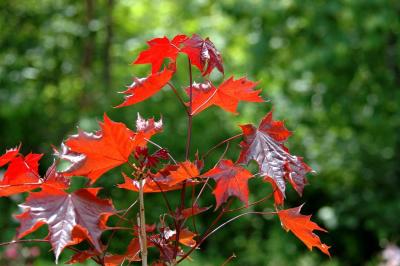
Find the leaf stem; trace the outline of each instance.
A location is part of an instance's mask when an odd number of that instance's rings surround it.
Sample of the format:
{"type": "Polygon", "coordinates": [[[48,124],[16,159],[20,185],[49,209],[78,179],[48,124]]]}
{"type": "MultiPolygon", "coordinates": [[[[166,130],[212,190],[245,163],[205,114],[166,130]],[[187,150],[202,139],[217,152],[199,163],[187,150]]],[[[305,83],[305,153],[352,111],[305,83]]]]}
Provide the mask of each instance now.
{"type": "Polygon", "coordinates": [[[211,148],[204,154],[202,155],[202,159],[206,158],[210,153],[220,146],[227,142],[229,142],[242,136],[243,136],[243,133],[239,133],[241,134],[238,134],[222,141],[217,144],[211,148]]]}
{"type": "Polygon", "coordinates": [[[188,107],[185,103],[181,96],[180,95],[177,89],[172,83],[168,82],[167,85],[172,89],[174,93],[177,97],[179,101],[184,108],[187,113],[189,114],[188,107]]]}
{"type": "MultiPolygon", "coordinates": [[[[188,122],[187,127],[187,136],[185,156],[185,161],[189,159],[190,155],[190,151],[192,132],[192,113],[193,79],[192,71],[191,62],[190,58],[188,56],[189,81],[189,105],[187,111],[188,122]]],[[[175,229],[176,231],[176,239],[174,253],[174,258],[176,258],[178,253],[179,244],[181,227],[182,225],[182,221],[178,221],[177,226],[175,229]]],[[[185,203],[186,185],[186,181],[187,180],[183,181],[183,185],[181,191],[181,203],[180,207],[177,212],[179,212],[185,208],[185,203]]]]}
{"type": "Polygon", "coordinates": [[[186,258],[198,247],[202,244],[211,231],[213,226],[218,222],[229,208],[232,203],[233,199],[234,198],[230,198],[228,202],[225,205],[223,209],[214,220],[211,224],[198,242],[185,254],[177,261],[177,264],[181,262],[186,258]]]}

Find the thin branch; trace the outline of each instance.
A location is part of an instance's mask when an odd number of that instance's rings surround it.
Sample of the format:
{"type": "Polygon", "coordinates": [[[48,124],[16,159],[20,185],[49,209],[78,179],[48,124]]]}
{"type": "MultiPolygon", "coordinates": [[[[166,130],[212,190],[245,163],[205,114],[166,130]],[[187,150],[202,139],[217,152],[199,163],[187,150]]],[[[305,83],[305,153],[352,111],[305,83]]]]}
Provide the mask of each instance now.
{"type": "Polygon", "coordinates": [[[226,266],[231,261],[235,258],[236,258],[236,256],[234,253],[226,260],[225,261],[221,266],[226,266]]]}
{"type": "Polygon", "coordinates": [[[246,212],[238,215],[228,220],[217,227],[205,235],[201,240],[202,242],[210,236],[216,232],[223,227],[237,219],[241,217],[249,214],[253,214],[268,215],[276,214],[276,212],[261,212],[249,211],[251,212],[246,212]]]}
{"type": "MultiPolygon", "coordinates": [[[[190,151],[192,132],[192,114],[193,92],[193,79],[191,61],[189,57],[188,57],[189,79],[189,103],[187,115],[188,119],[187,132],[187,137],[185,153],[185,161],[189,160],[190,155],[190,151]]],[[[176,239],[174,253],[174,258],[176,258],[178,253],[179,244],[182,221],[178,221],[177,226],[175,229],[176,231],[176,239]]],[[[186,186],[187,184],[186,179],[183,183],[181,191],[181,204],[179,209],[178,210],[179,212],[185,208],[185,202],[186,186]]]]}
{"type": "Polygon", "coordinates": [[[186,253],[177,261],[177,264],[181,262],[186,258],[198,247],[204,242],[206,236],[210,233],[212,228],[222,217],[225,213],[228,208],[229,210],[230,205],[232,204],[233,198],[230,198],[228,202],[227,202],[222,210],[218,215],[207,229],[206,231],[199,241],[186,253]]]}
{"type": "Polygon", "coordinates": [[[223,153],[221,155],[218,161],[215,163],[214,168],[218,165],[225,156],[229,148],[230,144],[230,142],[226,142],[226,144],[227,144],[225,149],[223,153]]]}
{"type": "Polygon", "coordinates": [[[264,197],[259,200],[244,206],[237,208],[228,210],[225,212],[232,212],[248,208],[248,207],[253,206],[265,201],[266,200],[270,198],[273,194],[274,193],[270,193],[270,194],[264,197]]]}
{"type": "Polygon", "coordinates": [[[49,241],[48,240],[40,239],[22,239],[20,240],[14,240],[7,242],[0,243],[0,246],[11,245],[9,244],[25,243],[43,242],[44,242],[48,243],[49,241]]]}
{"type": "MultiPolygon", "coordinates": [[[[119,226],[125,218],[129,211],[137,204],[138,200],[137,198],[125,211],[121,217],[118,218],[121,219],[117,222],[116,226],[119,226]]],[[[106,248],[103,250],[107,250],[116,232],[117,231],[113,231],[110,236],[106,245],[106,248]]]]}
{"type": "Polygon", "coordinates": [[[188,106],[187,106],[182,98],[179,93],[175,86],[169,82],[166,84],[172,89],[174,93],[177,97],[179,101],[184,108],[186,113],[189,114],[188,110],[188,106]]]}
{"type": "Polygon", "coordinates": [[[193,115],[200,109],[205,105],[214,97],[218,90],[218,88],[216,89],[215,90],[209,98],[208,97],[206,101],[205,101],[193,111],[190,110],[190,114],[193,115]]]}
{"type": "Polygon", "coordinates": [[[242,136],[243,136],[242,132],[241,134],[239,134],[224,140],[217,144],[211,148],[203,155],[202,154],[202,159],[206,158],[210,153],[220,146],[227,142],[229,142],[242,136]]]}
{"type": "Polygon", "coordinates": [[[170,153],[169,151],[158,144],[146,138],[144,138],[146,141],[155,146],[159,148],[159,149],[163,149],[167,151],[168,151],[168,157],[175,163],[173,164],[177,164],[177,162],[170,153]]]}

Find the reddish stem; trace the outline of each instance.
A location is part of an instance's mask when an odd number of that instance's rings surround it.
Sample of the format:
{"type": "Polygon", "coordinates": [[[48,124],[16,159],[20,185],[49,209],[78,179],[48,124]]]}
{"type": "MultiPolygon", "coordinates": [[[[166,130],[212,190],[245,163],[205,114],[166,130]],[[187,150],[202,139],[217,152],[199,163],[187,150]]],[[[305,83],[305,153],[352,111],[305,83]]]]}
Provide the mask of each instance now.
{"type": "Polygon", "coordinates": [[[222,141],[217,144],[208,150],[202,157],[203,160],[213,151],[220,146],[227,142],[229,142],[242,136],[243,136],[243,133],[236,135],[222,141]]]}
{"type": "Polygon", "coordinates": [[[229,208],[232,203],[233,199],[231,197],[228,202],[227,202],[225,206],[222,210],[214,220],[203,235],[202,235],[201,239],[197,242],[195,246],[194,246],[185,254],[176,262],[179,263],[181,262],[191,254],[196,248],[200,246],[212,230],[213,226],[218,222],[229,208]]]}
{"type": "MultiPolygon", "coordinates": [[[[190,156],[191,137],[192,133],[192,100],[193,92],[192,88],[193,84],[193,80],[191,62],[190,58],[188,58],[189,78],[189,105],[187,111],[188,122],[187,133],[186,149],[185,154],[185,160],[188,160],[190,156]]],[[[178,221],[176,230],[176,240],[175,244],[174,257],[176,258],[178,253],[180,234],[182,223],[182,221],[178,221]]],[[[182,187],[181,194],[181,205],[178,211],[179,212],[184,209],[185,205],[186,184],[186,180],[185,180],[182,187]]]]}

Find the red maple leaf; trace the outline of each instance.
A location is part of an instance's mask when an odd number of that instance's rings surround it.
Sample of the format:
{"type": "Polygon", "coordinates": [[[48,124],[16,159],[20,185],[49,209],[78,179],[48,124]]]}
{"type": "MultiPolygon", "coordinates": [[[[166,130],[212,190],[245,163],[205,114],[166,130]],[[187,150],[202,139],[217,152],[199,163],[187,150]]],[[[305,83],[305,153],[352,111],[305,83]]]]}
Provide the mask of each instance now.
{"type": "MultiPolygon", "coordinates": [[[[192,95],[193,99],[192,104],[192,114],[195,115],[212,105],[216,105],[229,112],[236,113],[237,108],[239,101],[258,102],[265,102],[259,95],[262,90],[253,90],[258,83],[251,81],[244,77],[234,80],[232,77],[224,81],[217,89],[210,82],[203,84],[194,84],[192,87],[192,95]]],[[[189,87],[185,90],[189,93],[189,87]]]]}
{"type": "Polygon", "coordinates": [[[70,161],[73,164],[63,173],[67,176],[84,176],[89,178],[93,184],[102,174],[128,161],[129,156],[136,147],[134,140],[135,133],[129,129],[122,123],[112,121],[104,113],[104,122],[100,124],[101,129],[94,134],[81,131],[76,135],[71,136],[65,141],[65,145],[62,152],[57,154],[62,159],[70,161]]]}
{"type": "Polygon", "coordinates": [[[31,193],[24,204],[20,205],[25,211],[17,217],[21,224],[18,230],[18,238],[21,238],[35,231],[44,224],[48,224],[49,234],[48,238],[53,248],[57,261],[60,254],[66,246],[76,244],[86,239],[90,241],[98,252],[102,252],[100,240],[100,236],[106,227],[105,224],[109,216],[115,212],[111,201],[107,200],[99,199],[96,195],[99,190],[98,188],[86,189],[81,189],[71,194],[69,194],[61,190],[48,187],[44,187],[40,192],[31,193]]]}
{"type": "Polygon", "coordinates": [[[152,64],[152,72],[153,74],[159,71],[162,65],[163,61],[167,58],[175,62],[177,56],[180,50],[179,48],[182,43],[187,39],[187,35],[177,35],[170,41],[167,37],[159,38],[155,38],[147,42],[150,47],[146,50],[141,52],[137,58],[132,64],[152,64]]]}
{"type": "MultiPolygon", "coordinates": [[[[140,244],[138,238],[132,239],[127,248],[127,251],[123,254],[107,254],[104,258],[104,266],[118,266],[122,264],[126,260],[130,262],[137,261],[141,260],[139,255],[140,251],[140,244]]],[[[88,250],[84,250],[74,254],[71,258],[66,264],[70,264],[81,263],[85,262],[88,259],[102,254],[97,251],[92,249],[88,250]]]]}
{"type": "Polygon", "coordinates": [[[304,163],[301,157],[294,156],[290,154],[288,149],[282,144],[291,134],[284,126],[281,121],[273,121],[271,111],[262,120],[258,128],[250,124],[241,126],[244,135],[244,139],[241,143],[241,153],[237,163],[249,163],[249,161],[254,160],[258,162],[260,174],[273,180],[281,192],[284,197],[286,186],[285,179],[289,181],[297,192],[301,195],[304,187],[307,182],[305,174],[313,170],[309,166],[304,163]]]}
{"type": "MultiPolygon", "coordinates": [[[[170,191],[174,190],[181,189],[183,184],[182,182],[186,180],[188,181],[186,185],[190,186],[194,185],[198,182],[193,181],[192,179],[199,176],[199,172],[197,168],[192,162],[187,161],[176,165],[168,165],[156,173],[157,174],[148,173],[148,177],[145,178],[143,188],[144,193],[158,193],[164,191],[170,191]]],[[[118,187],[121,188],[138,192],[140,187],[140,182],[137,180],[133,180],[123,173],[124,180],[124,184],[119,184],[118,187]]]]}
{"type": "Polygon", "coordinates": [[[318,248],[324,253],[330,256],[330,254],[328,250],[330,247],[322,243],[320,239],[317,235],[311,231],[316,230],[327,232],[326,230],[320,227],[314,222],[310,221],[311,215],[304,215],[300,214],[301,209],[303,205],[301,206],[294,208],[283,210],[277,212],[281,222],[282,226],[286,231],[290,231],[306,245],[311,251],[314,246],[318,248]]]}
{"type": "Polygon", "coordinates": [[[31,153],[26,156],[19,155],[16,157],[12,158],[2,180],[0,182],[0,197],[8,196],[25,192],[44,186],[50,186],[62,189],[66,189],[69,185],[69,180],[64,177],[63,174],[57,172],[55,162],[49,167],[43,179],[38,173],[39,161],[44,154],[37,154],[31,153]]]}
{"type": "Polygon", "coordinates": [[[202,73],[204,76],[212,72],[213,69],[216,68],[222,73],[224,73],[222,58],[219,52],[214,45],[208,38],[204,39],[195,34],[190,38],[183,42],[183,47],[181,50],[182,52],[187,54],[192,64],[196,66],[202,73]]]}
{"type": "Polygon", "coordinates": [[[19,154],[19,152],[21,145],[17,146],[19,147],[9,149],[2,155],[0,157],[0,168],[8,163],[19,154]]]}
{"type": "Polygon", "coordinates": [[[175,211],[174,216],[177,220],[181,220],[186,219],[201,213],[206,211],[211,208],[211,206],[205,207],[200,207],[197,205],[192,206],[194,207],[187,208],[182,210],[178,209],[175,211]]]}
{"type": "Polygon", "coordinates": [[[43,154],[35,154],[31,153],[26,156],[19,156],[12,159],[8,166],[3,178],[0,182],[0,196],[2,197],[29,191],[39,187],[41,183],[40,176],[38,170],[39,161],[43,154]]]}
{"type": "Polygon", "coordinates": [[[203,178],[211,178],[217,181],[217,185],[213,192],[216,198],[216,209],[218,209],[221,204],[227,201],[230,196],[237,196],[240,200],[246,204],[248,204],[248,196],[249,192],[248,187],[248,181],[253,175],[243,167],[236,165],[230,160],[222,160],[217,166],[209,171],[202,175],[203,178]]]}
{"type": "Polygon", "coordinates": [[[159,91],[167,84],[174,74],[174,70],[166,68],[162,71],[158,72],[152,74],[145,78],[134,78],[134,82],[129,86],[127,90],[121,92],[126,95],[125,97],[125,101],[116,107],[118,108],[120,107],[132,105],[148,99],[159,91]]]}

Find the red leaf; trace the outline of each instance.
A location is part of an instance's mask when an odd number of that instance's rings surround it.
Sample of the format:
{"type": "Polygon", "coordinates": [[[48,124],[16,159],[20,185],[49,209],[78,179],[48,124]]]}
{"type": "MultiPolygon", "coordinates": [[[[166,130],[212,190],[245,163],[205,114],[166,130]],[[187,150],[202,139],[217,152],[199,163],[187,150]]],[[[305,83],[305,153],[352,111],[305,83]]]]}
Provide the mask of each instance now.
{"type": "Polygon", "coordinates": [[[183,181],[197,177],[200,175],[199,171],[196,166],[196,165],[189,161],[184,161],[186,162],[180,163],[179,162],[178,167],[176,170],[172,170],[170,173],[171,179],[169,182],[170,185],[177,185],[175,184],[180,183],[183,181]]]}
{"type": "Polygon", "coordinates": [[[179,51],[179,47],[181,43],[187,39],[187,35],[176,35],[171,42],[167,37],[153,39],[147,42],[149,46],[148,49],[140,53],[138,57],[132,64],[152,64],[152,72],[153,74],[159,71],[161,67],[164,60],[168,58],[175,62],[177,56],[179,51]]]}
{"type": "MultiPolygon", "coordinates": [[[[194,164],[188,161],[176,165],[169,165],[159,171],[158,173],[154,174],[149,173],[149,176],[144,179],[144,185],[143,189],[144,193],[158,193],[162,191],[170,191],[180,189],[182,188],[182,181],[188,180],[187,184],[189,187],[198,183],[190,179],[199,176],[198,170],[194,164]]],[[[139,181],[131,179],[123,173],[124,179],[124,183],[117,186],[121,188],[138,192],[140,187],[139,181]]]]}
{"type": "Polygon", "coordinates": [[[163,71],[154,73],[145,78],[134,78],[134,82],[122,93],[126,95],[125,100],[122,104],[116,106],[117,108],[132,105],[141,102],[152,96],[162,89],[169,81],[174,73],[174,71],[167,68],[166,67],[163,71]]]}
{"type": "Polygon", "coordinates": [[[175,213],[175,215],[176,219],[180,220],[190,218],[188,217],[194,216],[200,213],[207,211],[212,206],[206,207],[200,207],[196,205],[192,207],[184,209],[181,211],[177,210],[175,213]]]}
{"type": "Polygon", "coordinates": [[[5,165],[18,155],[21,145],[17,146],[19,147],[8,149],[10,150],[6,150],[5,154],[1,155],[0,158],[0,167],[4,166],[5,165]]]}
{"type": "Polygon", "coordinates": [[[192,64],[196,66],[200,70],[204,76],[212,72],[213,69],[216,68],[222,73],[224,73],[222,58],[219,52],[211,41],[207,37],[204,41],[199,35],[194,34],[191,38],[184,41],[183,44],[182,52],[187,54],[192,64]]]}
{"type": "MultiPolygon", "coordinates": [[[[146,193],[158,193],[162,191],[166,192],[168,191],[177,190],[182,188],[182,184],[180,183],[173,185],[169,185],[168,182],[163,182],[159,181],[155,182],[154,179],[148,177],[144,179],[144,183],[143,192],[146,193]]],[[[124,189],[130,190],[132,191],[139,192],[140,185],[139,181],[131,179],[123,173],[124,180],[124,184],[118,184],[118,187],[124,189]]]]}
{"type": "Polygon", "coordinates": [[[9,196],[11,195],[29,191],[34,189],[40,187],[41,183],[40,177],[38,171],[39,160],[44,154],[35,154],[31,153],[24,157],[20,156],[16,157],[12,159],[4,175],[3,180],[0,181],[0,197],[9,196]]]}
{"type": "Polygon", "coordinates": [[[100,255],[99,252],[92,250],[85,250],[74,254],[68,262],[66,262],[66,264],[70,264],[81,263],[85,262],[86,260],[94,256],[100,255]]]}
{"type": "Polygon", "coordinates": [[[106,172],[128,161],[129,156],[136,146],[135,142],[133,140],[135,133],[127,128],[125,124],[112,121],[104,113],[104,123],[100,123],[101,130],[94,134],[81,131],[76,135],[72,136],[65,141],[65,149],[58,156],[62,159],[70,161],[73,164],[63,173],[67,176],[87,176],[93,184],[98,178],[106,172]]]}
{"type": "Polygon", "coordinates": [[[66,246],[75,244],[85,239],[89,240],[98,252],[102,251],[101,247],[100,236],[104,228],[102,228],[105,224],[109,216],[113,214],[115,210],[110,200],[99,199],[96,195],[99,189],[81,189],[71,194],[69,194],[61,190],[48,187],[44,187],[40,192],[31,193],[24,204],[19,205],[26,211],[16,217],[22,223],[18,230],[18,238],[21,238],[35,231],[43,224],[47,224],[49,228],[49,239],[56,257],[56,263],[61,252],[66,246]]]}
{"type": "Polygon", "coordinates": [[[3,180],[0,181],[0,197],[8,196],[30,191],[37,188],[45,186],[49,186],[61,189],[67,189],[69,186],[69,180],[64,177],[63,174],[57,172],[55,161],[48,169],[45,176],[41,178],[38,172],[39,161],[43,154],[34,154],[30,153],[25,157],[21,155],[12,159],[5,173],[3,180]]]}
{"type": "Polygon", "coordinates": [[[212,178],[218,182],[215,189],[213,192],[216,198],[216,209],[218,209],[221,204],[227,201],[230,196],[235,196],[239,198],[244,203],[248,204],[248,196],[249,192],[248,187],[248,181],[252,176],[252,174],[244,168],[240,166],[235,165],[231,160],[222,160],[217,166],[201,176],[204,178],[212,178]]]}
{"type": "Polygon", "coordinates": [[[286,231],[290,231],[306,245],[311,251],[314,246],[318,248],[324,253],[330,256],[330,254],[328,250],[330,247],[322,243],[317,235],[311,231],[316,230],[327,232],[327,231],[320,227],[314,222],[310,221],[311,215],[303,215],[299,213],[303,205],[298,207],[280,211],[278,211],[278,215],[281,221],[282,226],[286,231]]]}
{"type": "Polygon", "coordinates": [[[313,170],[309,166],[304,163],[301,157],[291,155],[283,143],[291,134],[284,126],[281,121],[273,121],[272,116],[272,111],[266,115],[257,128],[250,124],[241,126],[244,135],[244,139],[241,143],[242,150],[238,162],[247,164],[251,160],[257,161],[261,175],[271,178],[284,197],[286,188],[285,179],[289,181],[297,192],[301,195],[304,187],[307,182],[305,174],[313,170]]]}
{"type": "MultiPolygon", "coordinates": [[[[223,82],[217,89],[209,82],[205,84],[194,84],[192,93],[193,97],[192,108],[192,114],[197,114],[212,105],[216,105],[229,112],[236,113],[237,108],[239,101],[258,102],[265,102],[259,95],[262,90],[252,90],[258,84],[249,80],[244,77],[235,80],[231,77],[223,82]]],[[[189,89],[185,90],[189,93],[189,89]]]]}

